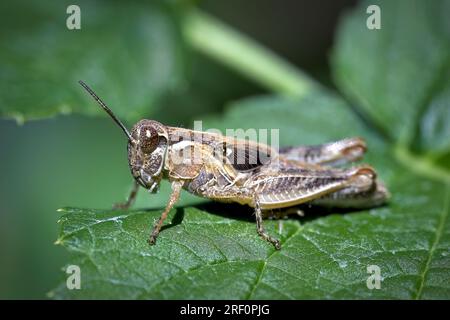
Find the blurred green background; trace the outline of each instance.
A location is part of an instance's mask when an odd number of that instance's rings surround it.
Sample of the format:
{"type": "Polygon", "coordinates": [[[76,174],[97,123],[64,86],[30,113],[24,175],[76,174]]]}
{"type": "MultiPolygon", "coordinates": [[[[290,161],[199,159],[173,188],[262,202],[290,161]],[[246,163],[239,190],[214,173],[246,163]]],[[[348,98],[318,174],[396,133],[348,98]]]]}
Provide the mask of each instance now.
{"type": "MultiPolygon", "coordinates": [[[[107,103],[131,124],[138,113],[126,113],[127,108],[137,108],[152,118],[170,125],[190,126],[192,121],[205,115],[220,114],[228,102],[244,97],[265,92],[263,88],[242,77],[237,73],[186,46],[181,35],[169,46],[164,38],[167,32],[164,28],[149,30],[145,24],[137,24],[144,36],[148,33],[156,42],[160,56],[179,60],[159,75],[157,65],[153,65],[152,78],[167,81],[169,89],[149,92],[149,104],[133,98],[134,89],[146,91],[145,85],[139,82],[145,67],[140,68],[133,59],[149,48],[143,48],[141,41],[127,41],[121,33],[110,37],[100,31],[90,30],[90,11],[85,12],[82,0],[82,31],[67,31],[65,24],[67,2],[21,2],[6,0],[1,4],[0,83],[10,90],[16,90],[17,99],[23,99],[19,108],[36,109],[36,118],[42,117],[39,106],[49,103],[75,99],[85,114],[99,114],[96,106],[85,94],[75,81],[85,72],[87,81],[107,103]],[[95,64],[88,65],[99,54],[111,54],[111,61],[99,67],[103,77],[91,78],[95,64]],[[52,54],[48,48],[55,43],[63,48],[57,59],[50,64],[40,65],[52,54]],[[82,52],[83,65],[75,65],[70,50],[82,52]],[[23,74],[13,74],[9,65],[20,62],[24,64],[23,74]],[[85,32],[95,36],[80,39],[71,37],[70,32],[85,32]],[[69,88],[70,95],[64,97],[59,86],[69,88]],[[34,101],[32,92],[39,92],[43,99],[34,101]],[[179,70],[172,80],[170,67],[179,70]],[[125,61],[117,61],[122,52],[126,52],[125,61]],[[178,54],[163,51],[175,49],[181,47],[178,54]],[[106,83],[99,83],[104,77],[111,80],[106,83]],[[154,98],[153,92],[158,92],[158,98],[154,98]]],[[[131,185],[126,156],[126,143],[122,134],[109,118],[85,116],[77,114],[61,115],[47,119],[19,124],[21,116],[11,114],[12,119],[0,119],[1,178],[0,183],[0,298],[45,298],[47,293],[61,279],[62,267],[67,260],[66,252],[53,244],[58,234],[58,208],[65,206],[100,208],[110,208],[113,203],[124,199],[131,185]]],[[[233,1],[168,2],[149,4],[149,11],[162,7],[163,17],[168,11],[176,29],[178,16],[185,8],[195,5],[271,49],[310,74],[319,81],[330,86],[328,58],[338,18],[345,9],[353,7],[356,1],[285,1],[265,0],[233,1]]],[[[128,27],[126,12],[122,13],[119,1],[91,1],[89,6],[100,12],[113,29],[128,27]]],[[[142,192],[136,207],[160,207],[162,200],[160,195],[151,197],[142,192]]],[[[3,108],[15,102],[4,97],[0,99],[3,108]]],[[[184,195],[184,204],[200,200],[184,195]]]]}

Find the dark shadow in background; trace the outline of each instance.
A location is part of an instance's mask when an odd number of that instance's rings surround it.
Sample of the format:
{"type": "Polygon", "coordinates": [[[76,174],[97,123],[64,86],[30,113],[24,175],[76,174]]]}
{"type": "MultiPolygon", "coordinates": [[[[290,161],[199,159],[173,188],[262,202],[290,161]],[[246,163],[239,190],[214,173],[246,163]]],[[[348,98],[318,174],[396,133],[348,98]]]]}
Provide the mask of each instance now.
{"type": "Polygon", "coordinates": [[[358,0],[319,0],[315,1],[309,0],[286,0],[282,1],[272,0],[229,0],[225,1],[201,1],[200,6],[205,10],[274,51],[302,69],[310,73],[324,68],[328,69],[328,57],[332,45],[337,24],[343,10],[347,10],[357,4],[358,0]]]}
{"type": "MultiPolygon", "coordinates": [[[[198,2],[201,8],[220,20],[253,39],[292,63],[326,86],[334,88],[330,73],[329,58],[338,22],[343,13],[355,6],[358,0],[321,0],[317,1],[307,0],[285,0],[281,2],[274,0],[228,0],[226,1],[204,1],[198,2]]],[[[249,96],[267,93],[267,90],[246,79],[235,71],[214,61],[202,54],[193,51],[188,68],[190,80],[184,93],[166,96],[160,107],[154,115],[155,119],[168,125],[190,127],[193,120],[198,119],[206,113],[222,113],[227,103],[249,96]]]]}

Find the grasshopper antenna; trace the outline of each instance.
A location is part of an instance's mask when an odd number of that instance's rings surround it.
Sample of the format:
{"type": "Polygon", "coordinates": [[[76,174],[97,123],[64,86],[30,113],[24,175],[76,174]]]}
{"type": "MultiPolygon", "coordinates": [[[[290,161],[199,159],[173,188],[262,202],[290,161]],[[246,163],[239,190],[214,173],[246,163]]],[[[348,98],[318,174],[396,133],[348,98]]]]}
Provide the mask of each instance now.
{"type": "Polygon", "coordinates": [[[117,118],[109,107],[99,98],[89,86],[82,81],[80,79],[79,83],[97,102],[110,116],[116,123],[124,132],[127,135],[128,139],[131,143],[135,143],[135,140],[134,140],[129,132],[122,122],[117,118]]]}

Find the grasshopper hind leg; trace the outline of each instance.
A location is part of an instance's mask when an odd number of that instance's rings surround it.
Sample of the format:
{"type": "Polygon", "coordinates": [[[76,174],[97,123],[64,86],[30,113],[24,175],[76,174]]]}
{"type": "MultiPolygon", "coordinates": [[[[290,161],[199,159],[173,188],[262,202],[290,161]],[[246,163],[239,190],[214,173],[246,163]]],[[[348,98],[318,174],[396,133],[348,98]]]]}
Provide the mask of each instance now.
{"type": "Polygon", "coordinates": [[[330,194],[311,202],[312,205],[316,205],[328,207],[339,208],[365,209],[382,205],[390,198],[390,194],[386,187],[380,180],[375,180],[373,186],[368,190],[360,190],[352,186],[330,194]]]}
{"type": "Polygon", "coordinates": [[[358,160],[362,158],[367,148],[364,140],[358,137],[354,137],[319,145],[285,147],[280,149],[280,155],[287,159],[315,165],[338,166],[358,160]]]}

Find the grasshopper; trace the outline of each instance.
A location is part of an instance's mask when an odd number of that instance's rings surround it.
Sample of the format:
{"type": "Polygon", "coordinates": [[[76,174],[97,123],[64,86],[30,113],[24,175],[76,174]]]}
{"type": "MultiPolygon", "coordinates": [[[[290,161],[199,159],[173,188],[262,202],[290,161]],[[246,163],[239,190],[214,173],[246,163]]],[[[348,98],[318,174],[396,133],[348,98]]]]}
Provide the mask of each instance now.
{"type": "Polygon", "coordinates": [[[297,146],[275,149],[265,144],[224,136],[219,134],[166,126],[154,120],[142,119],[129,131],[98,96],[83,81],[79,82],[125,133],[128,140],[128,159],[131,173],[134,178],[134,185],[126,202],[114,207],[128,209],[135,200],[139,187],[143,187],[151,193],[157,192],[162,179],[167,179],[171,184],[172,191],[166,207],[159,219],[154,225],[148,241],[151,246],[155,243],[165,219],[179,198],[182,189],[198,196],[221,202],[234,202],[254,208],[257,230],[260,237],[273,244],[276,249],[281,249],[280,241],[270,235],[265,229],[263,223],[263,212],[274,209],[293,207],[306,203],[337,207],[347,207],[364,208],[381,205],[387,200],[389,194],[383,183],[377,179],[374,169],[366,165],[340,169],[336,166],[359,160],[366,150],[366,143],[360,138],[349,138],[334,142],[313,146],[297,146]]]}

